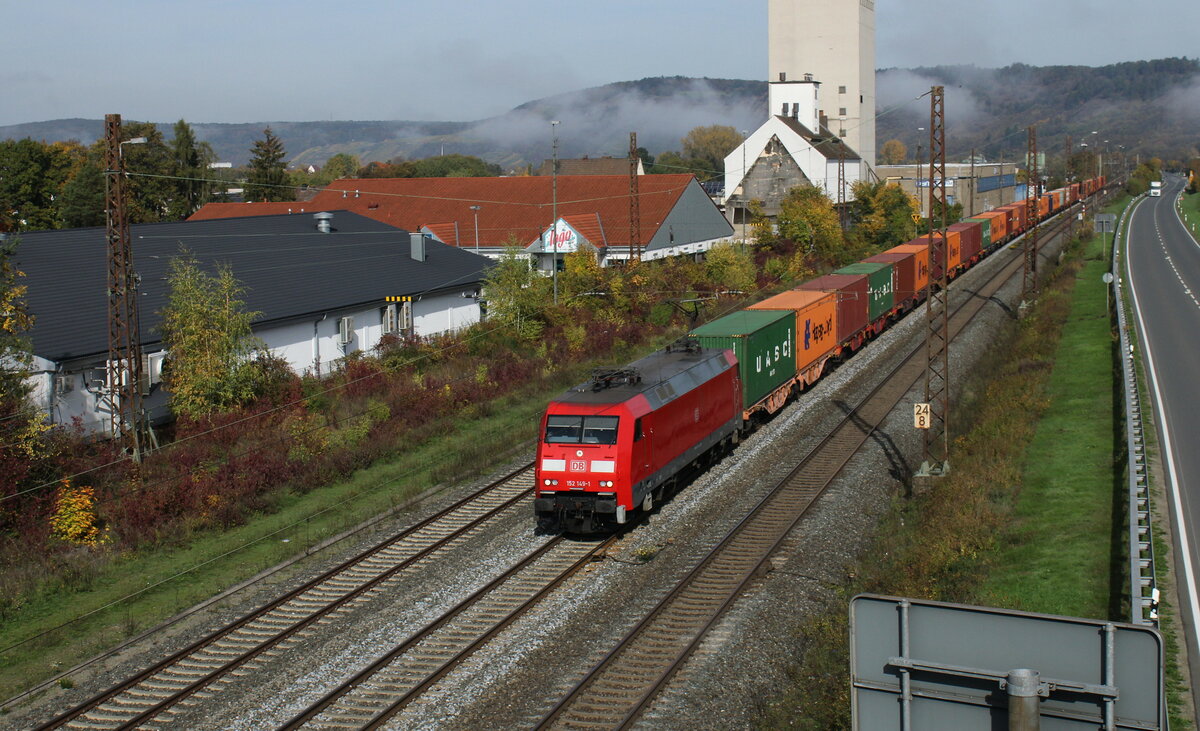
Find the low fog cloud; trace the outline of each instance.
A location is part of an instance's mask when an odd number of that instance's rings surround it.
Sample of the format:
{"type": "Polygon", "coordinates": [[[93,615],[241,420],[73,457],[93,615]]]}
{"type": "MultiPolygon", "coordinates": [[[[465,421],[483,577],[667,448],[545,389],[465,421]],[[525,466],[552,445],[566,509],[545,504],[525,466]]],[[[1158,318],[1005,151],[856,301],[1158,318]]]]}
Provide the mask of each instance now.
{"type": "Polygon", "coordinates": [[[941,85],[945,87],[945,109],[948,120],[952,120],[956,123],[967,123],[979,119],[983,113],[982,105],[965,84],[985,84],[996,83],[995,72],[985,69],[955,69],[961,74],[971,78],[960,78],[958,83],[950,83],[912,71],[897,69],[888,69],[877,74],[876,103],[877,113],[927,120],[929,115],[929,105],[928,94],[933,86],[941,85]]]}
{"type": "Polygon", "coordinates": [[[627,151],[630,132],[637,132],[639,145],[654,154],[667,150],[679,150],[682,136],[696,126],[720,124],[742,129],[756,129],[766,117],[765,100],[750,99],[743,95],[723,93],[704,80],[695,80],[665,96],[651,96],[632,88],[626,91],[616,87],[581,91],[533,102],[502,116],[482,121],[471,129],[469,136],[486,140],[498,148],[515,150],[545,148],[548,157],[551,143],[550,119],[559,120],[558,134],[561,155],[583,154],[623,156],[627,151]]]}

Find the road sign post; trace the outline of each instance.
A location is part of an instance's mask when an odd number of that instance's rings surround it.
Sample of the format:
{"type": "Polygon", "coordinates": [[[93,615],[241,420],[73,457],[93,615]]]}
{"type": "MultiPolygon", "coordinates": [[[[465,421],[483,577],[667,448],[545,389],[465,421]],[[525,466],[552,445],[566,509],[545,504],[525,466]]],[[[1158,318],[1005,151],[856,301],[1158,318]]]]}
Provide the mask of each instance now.
{"type": "Polygon", "coordinates": [[[1042,718],[1054,729],[1139,729],[1149,731],[1165,729],[1162,638],[1156,630],[1147,626],[874,595],[861,595],[853,599],[850,610],[851,638],[852,728],[872,731],[997,728],[1008,722],[1009,731],[1036,731],[1042,718]]]}

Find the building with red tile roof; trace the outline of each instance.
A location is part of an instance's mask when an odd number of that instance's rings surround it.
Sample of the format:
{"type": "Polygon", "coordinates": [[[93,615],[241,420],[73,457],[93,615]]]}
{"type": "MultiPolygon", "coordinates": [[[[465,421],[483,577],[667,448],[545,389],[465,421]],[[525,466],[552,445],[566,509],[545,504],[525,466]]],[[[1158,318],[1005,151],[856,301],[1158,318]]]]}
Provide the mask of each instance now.
{"type": "MultiPolygon", "coordinates": [[[[549,244],[551,228],[570,227],[578,236],[558,248],[561,254],[582,239],[599,253],[603,263],[626,260],[631,257],[631,209],[630,178],[626,175],[559,176],[555,177],[372,178],[344,179],[333,182],[310,201],[290,204],[296,213],[346,210],[408,230],[426,232],[445,243],[495,257],[511,246],[523,248],[536,258],[542,268],[548,268],[553,252],[541,243],[544,237],[549,244]]],[[[702,252],[731,237],[734,230],[692,175],[638,176],[637,231],[642,259],[650,259],[702,252]]],[[[256,215],[259,211],[277,213],[279,204],[251,203],[212,203],[201,208],[190,220],[256,215]]]]}

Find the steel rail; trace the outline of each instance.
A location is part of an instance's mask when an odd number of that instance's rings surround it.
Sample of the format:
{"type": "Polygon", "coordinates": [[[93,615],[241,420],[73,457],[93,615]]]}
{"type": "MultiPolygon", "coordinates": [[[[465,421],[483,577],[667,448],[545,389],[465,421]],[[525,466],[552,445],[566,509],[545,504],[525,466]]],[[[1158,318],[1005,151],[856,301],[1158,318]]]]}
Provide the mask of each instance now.
{"type": "MultiPolygon", "coordinates": [[[[726,534],[719,544],[546,715],[537,728],[549,728],[560,722],[571,727],[627,728],[642,714],[733,603],[761,571],[763,565],[803,518],[808,508],[916,382],[924,370],[923,345],[917,345],[842,421],[744,518],[726,534]],[[634,666],[622,677],[619,668],[625,654],[631,654],[629,665],[634,666]],[[632,688],[637,693],[627,705],[617,707],[622,695],[628,698],[632,688]],[[704,591],[720,591],[717,601],[705,601],[704,591]],[[598,699],[588,705],[587,695],[595,686],[598,699]],[[574,707],[580,705],[579,712],[568,719],[574,707]],[[619,676],[605,684],[607,675],[619,676]],[[771,539],[754,537],[754,531],[771,539]]],[[[1023,260],[1014,255],[979,293],[956,307],[953,329],[954,336],[981,310],[986,300],[1014,277],[1023,260]]]]}
{"type": "MultiPolygon", "coordinates": [[[[422,531],[426,531],[485,500],[493,493],[531,470],[530,462],[382,542],[324,572],[315,578],[233,622],[207,635],[111,688],[36,727],[40,731],[65,726],[97,709],[166,670],[178,665],[189,657],[210,647],[305,595],[337,580],[340,575],[353,570],[401,543],[417,538],[422,531]]],[[[170,694],[166,701],[154,703],[150,708],[135,714],[112,712],[112,716],[125,715],[124,719],[97,719],[95,724],[116,728],[129,728],[145,721],[282,641],[416,562],[529,496],[533,490],[531,485],[493,506],[483,509],[481,514],[428,543],[404,560],[381,572],[371,571],[376,576],[348,591],[338,590],[340,597],[299,622],[290,623],[287,630],[265,641],[250,654],[233,660],[170,694]]]]}
{"type": "Polygon", "coordinates": [[[441,664],[433,670],[418,670],[424,677],[410,687],[393,689],[397,681],[384,679],[378,682],[385,690],[368,690],[368,694],[376,696],[371,702],[358,697],[356,705],[341,713],[341,721],[324,724],[340,727],[357,722],[367,729],[377,728],[416,699],[458,665],[553,592],[559,585],[610,547],[617,536],[590,545],[564,539],[558,535],[487,584],[347,680],[303,712],[279,728],[288,731],[308,726],[323,727],[318,717],[334,715],[334,705],[386,673],[394,676],[398,672],[393,666],[416,647],[471,612],[505,611],[502,617],[489,623],[486,629],[468,631],[474,635],[470,640],[461,640],[457,649],[446,649],[441,664]],[[529,577],[521,578],[520,574],[528,572],[536,573],[536,563],[560,550],[565,553],[566,566],[550,570],[536,582],[540,586],[524,588],[528,595],[518,601],[497,600],[492,596],[505,592],[520,592],[523,588],[507,586],[512,583],[529,582],[529,577]],[[362,706],[376,702],[379,707],[367,714],[362,706]],[[370,717],[357,721],[344,720],[346,715],[354,715],[370,717]],[[390,692],[391,698],[378,698],[390,692]],[[492,606],[485,603],[492,598],[492,606]]]}

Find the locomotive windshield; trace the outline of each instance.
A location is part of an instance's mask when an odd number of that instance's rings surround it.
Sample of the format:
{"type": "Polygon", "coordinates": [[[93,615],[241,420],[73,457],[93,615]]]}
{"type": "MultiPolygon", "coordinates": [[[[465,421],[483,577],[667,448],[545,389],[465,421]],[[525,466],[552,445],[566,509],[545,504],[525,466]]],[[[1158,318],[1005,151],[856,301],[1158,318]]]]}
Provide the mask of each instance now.
{"type": "Polygon", "coordinates": [[[614,445],[617,441],[618,416],[582,416],[550,415],[547,419],[545,442],[563,444],[595,444],[614,445]]]}

